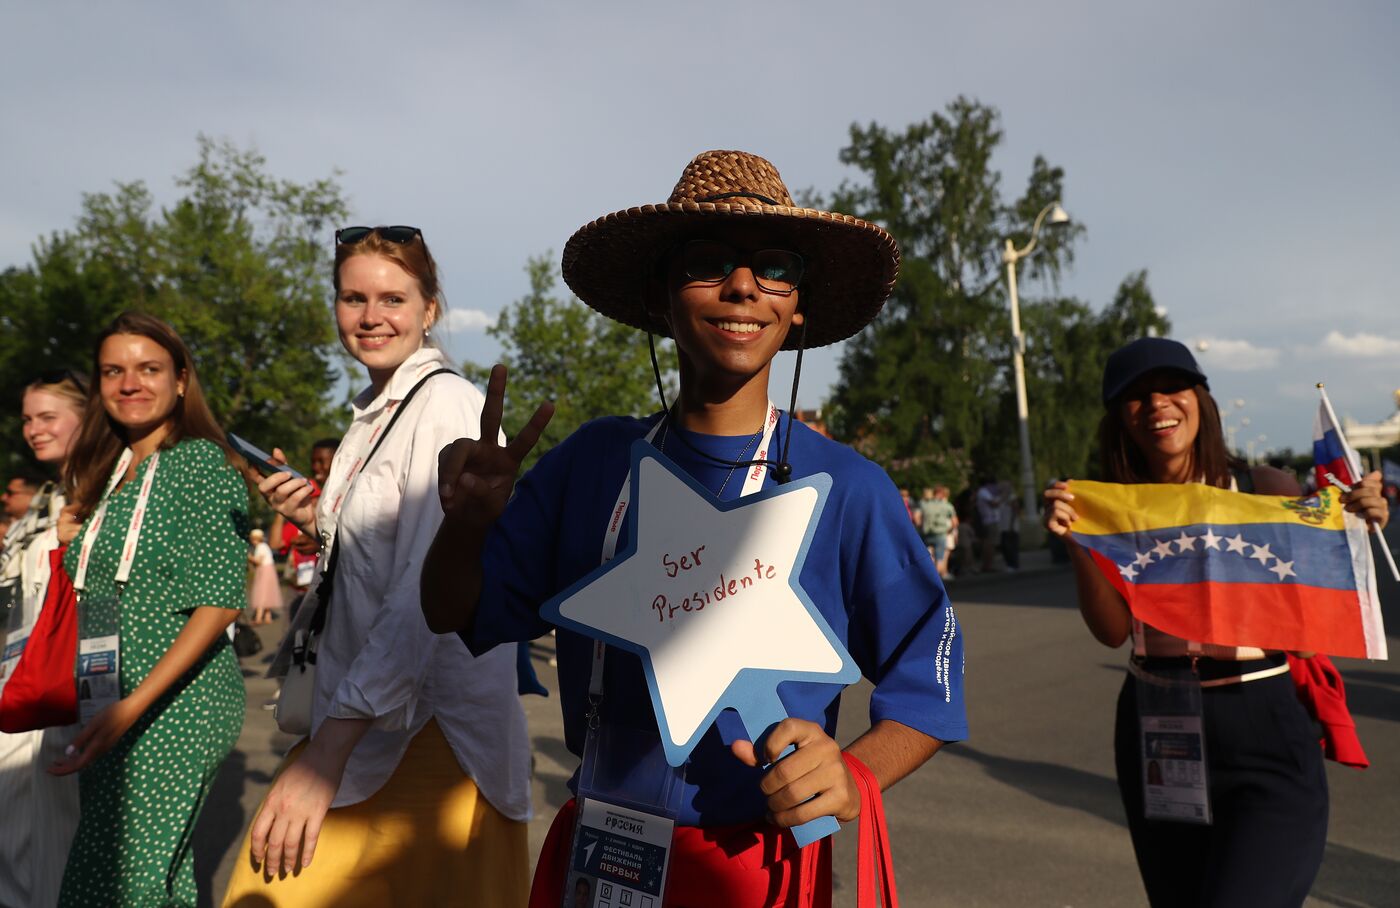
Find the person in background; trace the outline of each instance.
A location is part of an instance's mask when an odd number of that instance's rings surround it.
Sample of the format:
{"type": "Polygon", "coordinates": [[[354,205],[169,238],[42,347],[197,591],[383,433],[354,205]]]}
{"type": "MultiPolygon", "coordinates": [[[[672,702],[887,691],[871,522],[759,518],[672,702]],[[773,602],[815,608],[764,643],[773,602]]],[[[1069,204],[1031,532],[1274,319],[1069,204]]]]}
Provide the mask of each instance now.
{"type": "Polygon", "coordinates": [[[985,573],[994,570],[994,561],[1000,540],[1001,514],[1001,491],[995,476],[987,475],[983,479],[975,495],[974,504],[976,519],[975,527],[981,559],[980,570],[985,573]]]}
{"type": "Polygon", "coordinates": [[[998,520],[999,548],[1007,570],[1013,572],[1019,570],[1020,536],[1019,530],[1021,505],[1010,483],[1004,480],[998,484],[998,493],[1000,501],[998,508],[998,520]]]}
{"type": "Polygon", "coordinates": [[[248,594],[248,603],[252,613],[250,624],[254,627],[272,623],[272,613],[281,607],[281,591],[276,572],[273,554],[263,530],[255,528],[249,534],[250,551],[247,558],[252,574],[248,594]]]}
{"type": "Polygon", "coordinates": [[[79,634],[84,638],[116,636],[118,688],[112,700],[80,701],[80,711],[93,713],[51,772],[62,775],[80,772],[81,817],[64,872],[60,902],[62,908],[194,906],[197,899],[190,835],[219,768],[236,743],[244,715],[243,679],[226,631],[244,608],[248,490],[203,395],[190,351],[170,326],[149,315],[126,311],[99,333],[93,356],[94,379],[81,426],[63,473],[72,493],[69,510],[84,526],[60,525],[60,539],[73,538],[63,562],[79,593],[79,634]]]}
{"type": "Polygon", "coordinates": [[[920,526],[920,515],[916,505],[912,498],[910,491],[906,488],[900,488],[899,490],[902,502],[911,524],[918,530],[920,526]]]}
{"type": "MultiPolygon", "coordinates": [[[[36,475],[28,471],[13,472],[0,495],[3,504],[3,516],[0,516],[0,539],[4,539],[26,513],[34,496],[44,481],[36,475]]],[[[1,550],[8,543],[0,543],[1,550]]]]}
{"type": "Polygon", "coordinates": [[[950,549],[950,539],[959,525],[955,509],[949,499],[949,489],[945,484],[925,489],[919,507],[921,536],[942,578],[946,580],[951,578],[948,562],[950,549]]]}
{"type": "MultiPolygon", "coordinates": [[[[271,537],[280,541],[279,551],[290,567],[288,580],[294,594],[288,609],[290,624],[295,624],[296,616],[305,595],[314,581],[320,550],[320,542],[302,532],[296,525],[278,513],[274,518],[271,537]]],[[[327,480],[335,452],[341,442],[335,438],[323,438],[312,444],[309,477],[312,487],[312,500],[318,498],[327,480]]]]}
{"type": "MultiPolygon", "coordinates": [[[[0,734],[0,804],[4,804],[5,820],[0,826],[0,905],[51,908],[56,904],[68,850],[79,819],[79,792],[76,778],[52,776],[45,769],[60,757],[78,733],[77,724],[12,734],[0,734]]],[[[39,618],[51,579],[50,554],[59,547],[58,520],[66,501],[62,486],[51,479],[37,489],[26,512],[15,522],[13,534],[0,556],[0,589],[10,587],[7,646],[19,641],[39,618]]],[[[22,434],[35,459],[55,475],[60,474],[75,439],[87,402],[87,377],[65,370],[41,376],[26,388],[22,398],[22,434]]]]}
{"type": "Polygon", "coordinates": [[[457,903],[488,906],[521,904],[528,890],[529,741],[509,646],[472,656],[460,639],[435,637],[418,609],[419,568],[443,515],[437,496],[439,451],[453,440],[481,432],[482,393],[448,368],[448,358],[431,338],[443,311],[437,267],[420,230],[409,227],[350,227],[336,231],[334,316],[342,345],[366,370],[368,384],[352,402],[353,419],[329,467],[320,497],[308,481],[280,471],[262,480],[259,489],[275,509],[321,544],[321,572],[302,609],[326,606],[325,628],[318,641],[309,735],[286,755],[248,830],[223,902],[226,908],[306,908],[457,903]],[[334,582],[327,579],[334,545],[334,582]]]}

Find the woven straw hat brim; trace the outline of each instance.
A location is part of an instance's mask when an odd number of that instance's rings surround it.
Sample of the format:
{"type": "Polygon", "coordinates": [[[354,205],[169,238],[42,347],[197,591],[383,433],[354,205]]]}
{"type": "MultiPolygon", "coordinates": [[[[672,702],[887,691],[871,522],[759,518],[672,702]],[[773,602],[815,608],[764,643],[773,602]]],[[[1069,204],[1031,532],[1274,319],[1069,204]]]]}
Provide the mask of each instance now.
{"type": "MultiPolygon", "coordinates": [[[[899,251],[895,239],[881,227],[848,215],[804,208],[686,201],[634,207],[609,214],[582,227],[570,239],[563,250],[562,271],[566,283],[581,300],[604,315],[631,326],[665,336],[671,336],[666,324],[649,317],[642,302],[647,282],[661,256],[683,240],[704,234],[705,224],[780,222],[775,224],[806,262],[806,272],[799,292],[807,319],[806,348],[821,347],[854,335],[877,316],[891,293],[898,273],[899,251]]],[[[800,331],[793,328],[782,349],[797,349],[800,331]]]]}

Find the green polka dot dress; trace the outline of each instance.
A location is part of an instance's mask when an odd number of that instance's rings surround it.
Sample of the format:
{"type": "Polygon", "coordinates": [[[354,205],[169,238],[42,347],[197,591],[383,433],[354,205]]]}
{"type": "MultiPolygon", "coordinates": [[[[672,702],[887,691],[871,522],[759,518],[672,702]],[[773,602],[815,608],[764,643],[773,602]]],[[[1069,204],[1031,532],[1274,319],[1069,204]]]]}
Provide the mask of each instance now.
{"type": "MultiPolygon", "coordinates": [[[[226,636],[221,634],[210,650],[141,717],[116,746],[80,773],[81,820],[65,868],[60,901],[62,908],[195,906],[197,897],[190,843],[196,820],[219,767],[237,741],[245,711],[242,675],[226,636]]],[[[93,547],[80,612],[80,627],[93,617],[82,610],[118,609],[120,622],[120,684],[123,697],[132,693],[176,639],[195,606],[244,607],[248,491],[240,475],[226,463],[221,448],[207,440],[186,439],[161,455],[130,578],[118,600],[114,580],[121,546],[149,458],[111,499],[104,529],[93,547]]],[[[64,562],[70,575],[75,574],[79,543],[72,544],[64,562]]]]}

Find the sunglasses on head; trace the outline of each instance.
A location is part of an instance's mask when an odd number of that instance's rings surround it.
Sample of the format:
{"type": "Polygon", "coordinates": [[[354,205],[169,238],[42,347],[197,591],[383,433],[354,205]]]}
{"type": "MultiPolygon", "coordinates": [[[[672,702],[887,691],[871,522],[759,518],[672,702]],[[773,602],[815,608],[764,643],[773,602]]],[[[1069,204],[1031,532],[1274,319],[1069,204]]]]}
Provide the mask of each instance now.
{"type": "Polygon", "coordinates": [[[88,391],[87,383],[83,376],[70,369],[61,369],[59,370],[49,370],[38,375],[38,382],[47,385],[57,385],[66,382],[70,382],[80,390],[85,396],[88,391]]]}
{"type": "Polygon", "coordinates": [[[693,240],[684,244],[681,250],[681,261],[686,278],[699,283],[718,283],[724,280],[739,266],[747,264],[760,288],[770,293],[787,295],[797,288],[803,276],[804,262],[800,255],[792,251],[779,249],[761,249],[749,252],[743,252],[723,243],[709,240],[693,240]]]}
{"type": "Polygon", "coordinates": [[[404,225],[374,227],[362,226],[353,226],[336,229],[335,238],[337,245],[352,245],[362,241],[371,234],[378,234],[382,239],[401,244],[406,244],[423,235],[420,228],[404,225]]]}

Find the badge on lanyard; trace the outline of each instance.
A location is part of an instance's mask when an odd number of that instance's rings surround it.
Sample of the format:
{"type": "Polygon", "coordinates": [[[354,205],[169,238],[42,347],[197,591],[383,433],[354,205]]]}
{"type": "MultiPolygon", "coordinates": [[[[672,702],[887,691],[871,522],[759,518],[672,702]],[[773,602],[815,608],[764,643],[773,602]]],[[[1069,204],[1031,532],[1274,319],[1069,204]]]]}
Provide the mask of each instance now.
{"type": "Polygon", "coordinates": [[[670,767],[655,731],[598,722],[591,717],[578,782],[577,810],[563,901],[564,908],[622,908],[661,908],[674,830],[684,790],[684,767],[670,767]]]}
{"type": "Polygon", "coordinates": [[[101,711],[121,699],[120,674],[120,595],[130,575],[137,551],[141,531],[158,467],[159,452],[153,452],[143,477],[119,555],[118,566],[114,579],[117,595],[111,598],[85,596],[87,573],[93,547],[103,528],[111,495],[132,462],[133,452],[129,448],[124,451],[112,473],[105,492],[82,538],[77,570],[72,582],[81,604],[77,679],[80,722],[85,724],[101,711]]]}
{"type": "Polygon", "coordinates": [[[5,592],[13,592],[16,598],[7,615],[7,623],[3,651],[0,655],[0,692],[16,667],[34,627],[35,620],[25,621],[25,611],[19,592],[19,582],[0,586],[0,596],[5,592]],[[10,586],[14,590],[6,590],[10,586]]]}
{"type": "Polygon", "coordinates": [[[1194,667],[1160,668],[1154,666],[1150,671],[1135,672],[1145,818],[1210,825],[1212,821],[1202,714],[1202,688],[1194,667]]]}

